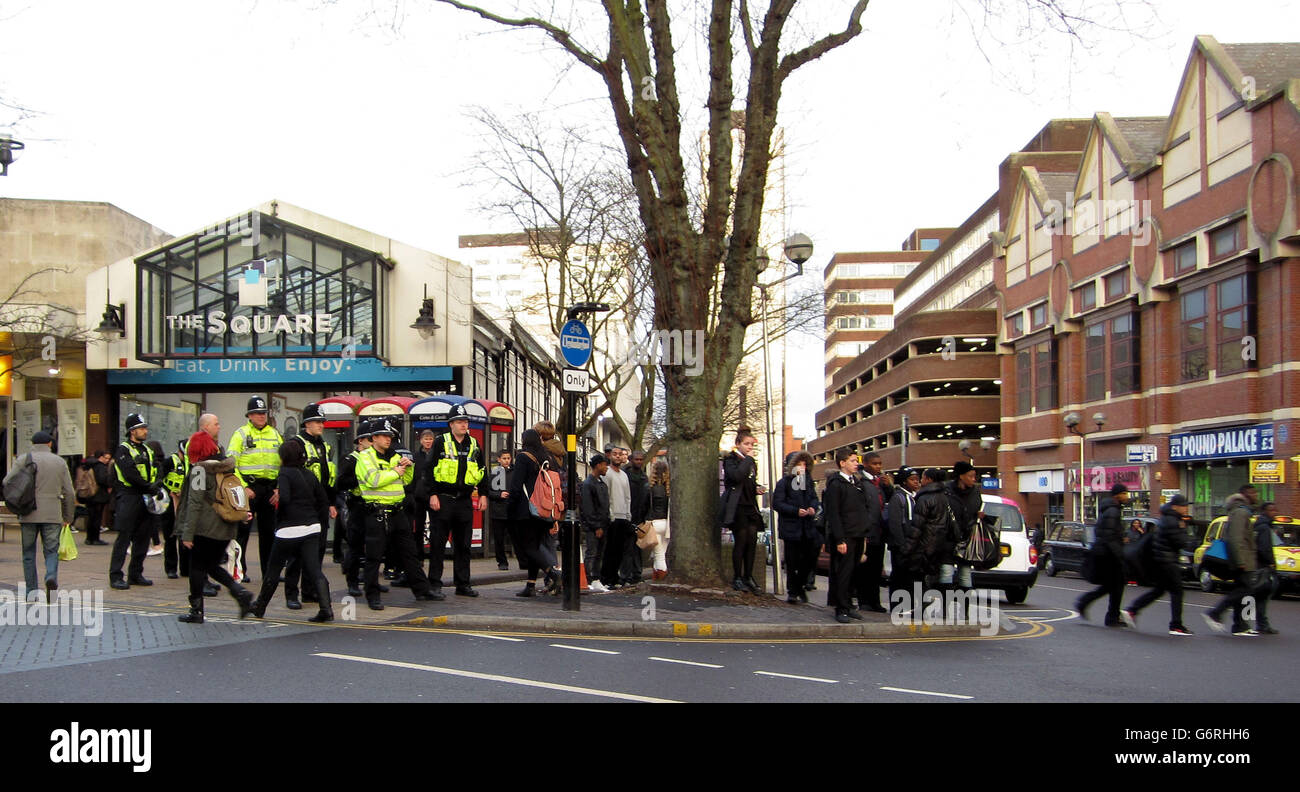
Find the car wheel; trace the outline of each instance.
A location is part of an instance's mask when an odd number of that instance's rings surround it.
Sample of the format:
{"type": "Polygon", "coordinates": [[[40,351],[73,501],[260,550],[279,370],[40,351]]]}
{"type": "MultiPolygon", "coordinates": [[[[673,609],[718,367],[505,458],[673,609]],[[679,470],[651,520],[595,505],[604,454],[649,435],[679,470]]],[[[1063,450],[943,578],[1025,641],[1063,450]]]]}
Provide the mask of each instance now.
{"type": "Polygon", "coordinates": [[[1059,571],[1056,566],[1052,557],[1048,555],[1045,560],[1043,570],[1048,577],[1056,577],[1059,571]]]}
{"type": "Polygon", "coordinates": [[[1009,604],[1023,604],[1027,598],[1029,587],[1016,587],[1004,590],[1009,604]]]}
{"type": "Polygon", "coordinates": [[[1208,571],[1201,569],[1198,574],[1199,585],[1201,590],[1208,593],[1214,592],[1215,588],[1215,583],[1212,577],[1208,571]]]}

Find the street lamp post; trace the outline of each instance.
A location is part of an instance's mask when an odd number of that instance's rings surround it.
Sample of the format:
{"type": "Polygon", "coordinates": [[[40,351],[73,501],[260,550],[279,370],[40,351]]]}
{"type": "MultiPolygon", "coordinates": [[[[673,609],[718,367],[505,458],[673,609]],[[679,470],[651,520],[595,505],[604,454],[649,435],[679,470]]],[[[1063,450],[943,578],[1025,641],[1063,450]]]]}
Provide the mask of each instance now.
{"type": "MultiPolygon", "coordinates": [[[[1085,447],[1087,434],[1078,428],[1082,420],[1078,412],[1070,412],[1064,418],[1064,423],[1071,432],[1079,436],[1080,442],[1077,507],[1078,514],[1077,518],[1078,522],[1084,522],[1085,517],[1084,504],[1085,447]]],[[[1093,431],[1099,431],[1106,422],[1106,417],[1104,413],[1098,412],[1091,417],[1098,428],[1093,431]]]]}
{"type": "MultiPolygon", "coordinates": [[[[765,431],[769,470],[767,491],[768,497],[768,537],[773,555],[773,593],[778,596],[785,592],[781,572],[780,546],[776,539],[776,515],[772,505],[776,484],[776,472],[781,460],[775,455],[776,447],[773,431],[772,391],[770,371],[769,336],[767,321],[770,289],[802,274],[803,265],[811,258],[814,249],[812,239],[801,233],[796,233],[783,242],[784,256],[795,265],[795,271],[771,282],[755,284],[761,293],[765,400],[765,431]]],[[[765,269],[767,258],[765,254],[759,253],[760,265],[765,269]]]]}

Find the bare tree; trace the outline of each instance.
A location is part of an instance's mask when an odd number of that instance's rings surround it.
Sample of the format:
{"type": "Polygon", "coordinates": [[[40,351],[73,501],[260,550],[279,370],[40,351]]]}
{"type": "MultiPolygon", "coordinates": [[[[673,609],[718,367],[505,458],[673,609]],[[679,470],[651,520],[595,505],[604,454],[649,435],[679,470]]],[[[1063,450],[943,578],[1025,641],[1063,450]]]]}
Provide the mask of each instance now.
{"type": "Polygon", "coordinates": [[[46,267],[26,274],[8,293],[0,297],[0,375],[35,373],[38,368],[57,369],[66,361],[82,353],[85,344],[93,340],[93,334],[79,326],[75,310],[48,305],[44,290],[36,285],[42,278],[73,274],[68,268],[46,267]]]}

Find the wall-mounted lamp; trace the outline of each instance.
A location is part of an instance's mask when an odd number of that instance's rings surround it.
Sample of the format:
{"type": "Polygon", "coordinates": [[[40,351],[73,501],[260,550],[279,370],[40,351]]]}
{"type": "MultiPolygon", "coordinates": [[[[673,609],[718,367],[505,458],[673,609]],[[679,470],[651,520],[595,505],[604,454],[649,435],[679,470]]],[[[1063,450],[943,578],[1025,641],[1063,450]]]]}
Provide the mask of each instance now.
{"type": "Polygon", "coordinates": [[[423,302],[416,320],[410,327],[417,330],[422,338],[427,340],[432,337],[435,331],[440,328],[435,319],[435,312],[434,299],[427,296],[427,284],[425,284],[423,302]]]}
{"type": "Polygon", "coordinates": [[[116,335],[120,338],[124,338],[126,334],[125,315],[125,304],[114,305],[108,302],[105,307],[101,322],[95,331],[107,341],[113,340],[112,336],[116,335]]]}
{"type": "Polygon", "coordinates": [[[25,146],[22,142],[14,139],[9,134],[0,134],[0,176],[8,176],[7,171],[8,167],[14,160],[14,152],[23,150],[25,146]]]}

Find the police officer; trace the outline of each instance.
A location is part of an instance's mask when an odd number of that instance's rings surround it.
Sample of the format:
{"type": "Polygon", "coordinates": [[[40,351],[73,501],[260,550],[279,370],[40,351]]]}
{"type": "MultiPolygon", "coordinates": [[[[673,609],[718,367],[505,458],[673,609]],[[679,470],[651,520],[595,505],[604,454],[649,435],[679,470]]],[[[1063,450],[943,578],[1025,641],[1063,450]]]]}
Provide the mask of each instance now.
{"type": "Polygon", "coordinates": [[[365,596],[371,610],[382,610],[379,581],[379,566],[387,550],[398,568],[404,572],[416,600],[442,600],[444,596],[431,590],[430,583],[416,557],[412,525],[404,510],[405,486],[411,482],[414,474],[411,457],[398,455],[392,445],[399,432],[388,419],[378,419],[372,426],[372,445],[358,456],[355,467],[365,511],[365,596]]]}
{"type": "Polygon", "coordinates": [[[116,498],[114,522],[117,534],[111,554],[109,574],[111,588],[121,590],[129,589],[130,585],[150,586],[153,582],[143,577],[143,568],[150,538],[151,520],[144,503],[144,497],[155,497],[166,491],[160,483],[159,461],[146,442],[149,434],[147,422],[139,415],[134,413],[127,416],[125,426],[128,439],[117,448],[114,456],[117,484],[113,490],[116,498]],[[122,569],[129,545],[131,558],[125,580],[122,569]]]}
{"type": "MultiPolygon", "coordinates": [[[[336,470],[333,461],[333,450],[324,442],[323,435],[325,417],[318,404],[312,403],[305,407],[302,414],[299,438],[303,443],[308,456],[304,467],[318,478],[325,490],[329,507],[329,518],[336,519],[339,513],[334,503],[336,495],[336,470]]],[[[302,607],[301,602],[320,602],[309,579],[303,583],[301,601],[298,595],[301,576],[301,564],[295,556],[289,561],[285,574],[285,584],[287,607],[296,610],[302,607]]],[[[322,564],[325,555],[326,543],[322,532],[322,540],[319,544],[319,553],[322,564]]],[[[322,530],[326,532],[330,526],[323,526],[322,530]]]]}
{"type": "MultiPolygon", "coordinates": [[[[278,493],[276,486],[279,470],[279,447],[284,440],[275,428],[268,425],[268,407],[265,399],[259,395],[249,399],[246,412],[247,423],[239,428],[231,438],[228,455],[236,460],[236,475],[249,491],[259,538],[259,561],[264,575],[270,555],[270,550],[274,537],[278,493]]],[[[250,523],[244,522],[239,525],[237,540],[241,548],[244,579],[240,582],[246,585],[251,582],[247,577],[246,565],[248,540],[251,528],[250,523]]]]}
{"type": "Polygon", "coordinates": [[[484,475],[483,453],[474,438],[468,434],[468,414],[463,404],[452,406],[449,416],[450,431],[434,440],[433,455],[427,468],[426,490],[432,493],[428,504],[435,513],[431,542],[429,581],[436,589],[440,589],[444,560],[444,547],[450,532],[452,539],[455,594],[477,598],[478,594],[470,585],[470,552],[474,508],[486,509],[487,499],[479,497],[477,487],[484,475]]]}
{"type": "MultiPolygon", "coordinates": [[[[346,541],[343,551],[343,570],[350,596],[359,597],[363,594],[360,585],[361,566],[364,555],[365,522],[364,503],[361,497],[361,488],[356,475],[356,464],[360,455],[371,447],[372,420],[363,418],[358,424],[353,451],[342,460],[339,466],[336,484],[343,507],[343,522],[346,541]]],[[[387,586],[380,585],[380,592],[387,591],[387,586]]]]}

